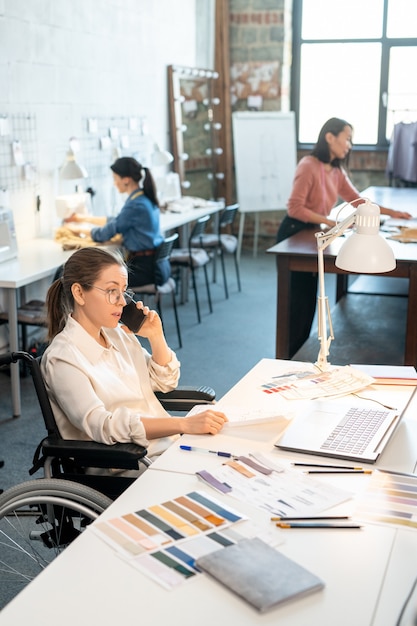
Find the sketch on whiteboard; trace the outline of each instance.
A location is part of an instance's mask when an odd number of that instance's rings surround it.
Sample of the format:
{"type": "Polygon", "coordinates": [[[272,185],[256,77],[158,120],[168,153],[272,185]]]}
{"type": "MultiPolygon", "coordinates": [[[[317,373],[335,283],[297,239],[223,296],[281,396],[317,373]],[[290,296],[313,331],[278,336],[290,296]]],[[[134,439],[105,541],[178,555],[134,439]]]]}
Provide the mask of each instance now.
{"type": "Polygon", "coordinates": [[[277,159],[276,147],[270,136],[264,132],[261,133],[259,144],[259,154],[261,190],[260,203],[261,208],[279,206],[280,202],[279,193],[279,172],[277,167],[278,157],[277,159]]]}

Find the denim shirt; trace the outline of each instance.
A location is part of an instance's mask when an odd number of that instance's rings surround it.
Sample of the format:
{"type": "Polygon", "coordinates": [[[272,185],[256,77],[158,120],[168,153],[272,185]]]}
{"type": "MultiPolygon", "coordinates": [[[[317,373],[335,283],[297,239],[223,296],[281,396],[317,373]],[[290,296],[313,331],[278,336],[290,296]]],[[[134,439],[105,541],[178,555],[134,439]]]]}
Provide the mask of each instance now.
{"type": "Polygon", "coordinates": [[[133,252],[141,250],[150,250],[159,246],[163,241],[163,237],[160,230],[160,212],[158,207],[140,190],[135,190],[128,198],[117,217],[109,218],[106,224],[102,227],[96,227],[91,230],[91,236],[94,241],[99,242],[104,242],[109,240],[117,234],[122,234],[124,247],[129,251],[133,252]]]}

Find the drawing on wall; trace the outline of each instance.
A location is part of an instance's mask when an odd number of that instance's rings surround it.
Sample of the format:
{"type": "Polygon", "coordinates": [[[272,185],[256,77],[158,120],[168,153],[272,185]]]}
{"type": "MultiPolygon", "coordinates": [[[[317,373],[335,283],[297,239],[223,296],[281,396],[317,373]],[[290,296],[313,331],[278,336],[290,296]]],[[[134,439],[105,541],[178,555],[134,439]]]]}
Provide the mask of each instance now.
{"type": "Polygon", "coordinates": [[[232,64],[230,74],[231,84],[232,104],[241,99],[245,100],[257,97],[264,99],[277,99],[280,95],[279,72],[279,61],[272,61],[268,62],[241,62],[232,64]]]}

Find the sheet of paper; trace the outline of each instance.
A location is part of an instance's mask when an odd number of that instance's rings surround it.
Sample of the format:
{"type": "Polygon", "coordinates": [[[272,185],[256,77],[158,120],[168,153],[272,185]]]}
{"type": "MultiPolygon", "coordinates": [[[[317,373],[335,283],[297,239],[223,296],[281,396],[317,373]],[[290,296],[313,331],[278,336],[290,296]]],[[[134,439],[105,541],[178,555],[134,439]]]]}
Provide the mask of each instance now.
{"type": "Polygon", "coordinates": [[[258,472],[241,461],[231,460],[216,469],[204,474],[197,472],[198,476],[215,489],[215,482],[210,481],[211,476],[216,482],[228,487],[227,493],[235,498],[244,502],[248,502],[272,514],[283,517],[292,516],[312,516],[343,502],[351,497],[351,493],[315,479],[311,476],[302,474],[293,469],[282,472],[274,472],[268,475],[258,472]]]}
{"type": "Polygon", "coordinates": [[[413,475],[384,471],[378,471],[373,473],[367,489],[362,497],[358,499],[356,514],[358,518],[385,524],[391,524],[417,529],[417,476],[413,475]]]}

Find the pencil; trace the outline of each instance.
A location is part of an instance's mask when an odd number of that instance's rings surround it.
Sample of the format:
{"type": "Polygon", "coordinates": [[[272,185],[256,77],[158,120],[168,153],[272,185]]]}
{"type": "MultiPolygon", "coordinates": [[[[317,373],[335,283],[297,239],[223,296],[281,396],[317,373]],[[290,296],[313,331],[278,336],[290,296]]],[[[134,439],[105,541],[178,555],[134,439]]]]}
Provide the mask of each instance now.
{"type": "Polygon", "coordinates": [[[347,474],[351,475],[362,474],[371,474],[373,470],[318,470],[310,470],[305,472],[305,473],[310,474],[347,474]]]}
{"type": "Polygon", "coordinates": [[[364,468],[360,467],[345,466],[339,465],[328,465],[324,464],[304,463],[292,463],[293,466],[311,467],[324,468],[344,469],[353,470],[361,470],[364,468]]]}
{"type": "Polygon", "coordinates": [[[330,516],[314,516],[296,517],[292,517],[288,516],[288,517],[282,516],[284,517],[271,517],[271,521],[281,522],[304,521],[327,520],[345,520],[350,519],[349,516],[334,516],[328,515],[330,516]]]}
{"type": "Polygon", "coordinates": [[[302,528],[307,529],[316,529],[320,528],[325,529],[358,529],[362,526],[355,524],[343,524],[321,523],[306,523],[302,522],[298,523],[294,523],[278,522],[276,526],[283,529],[298,529],[302,528]]]}

